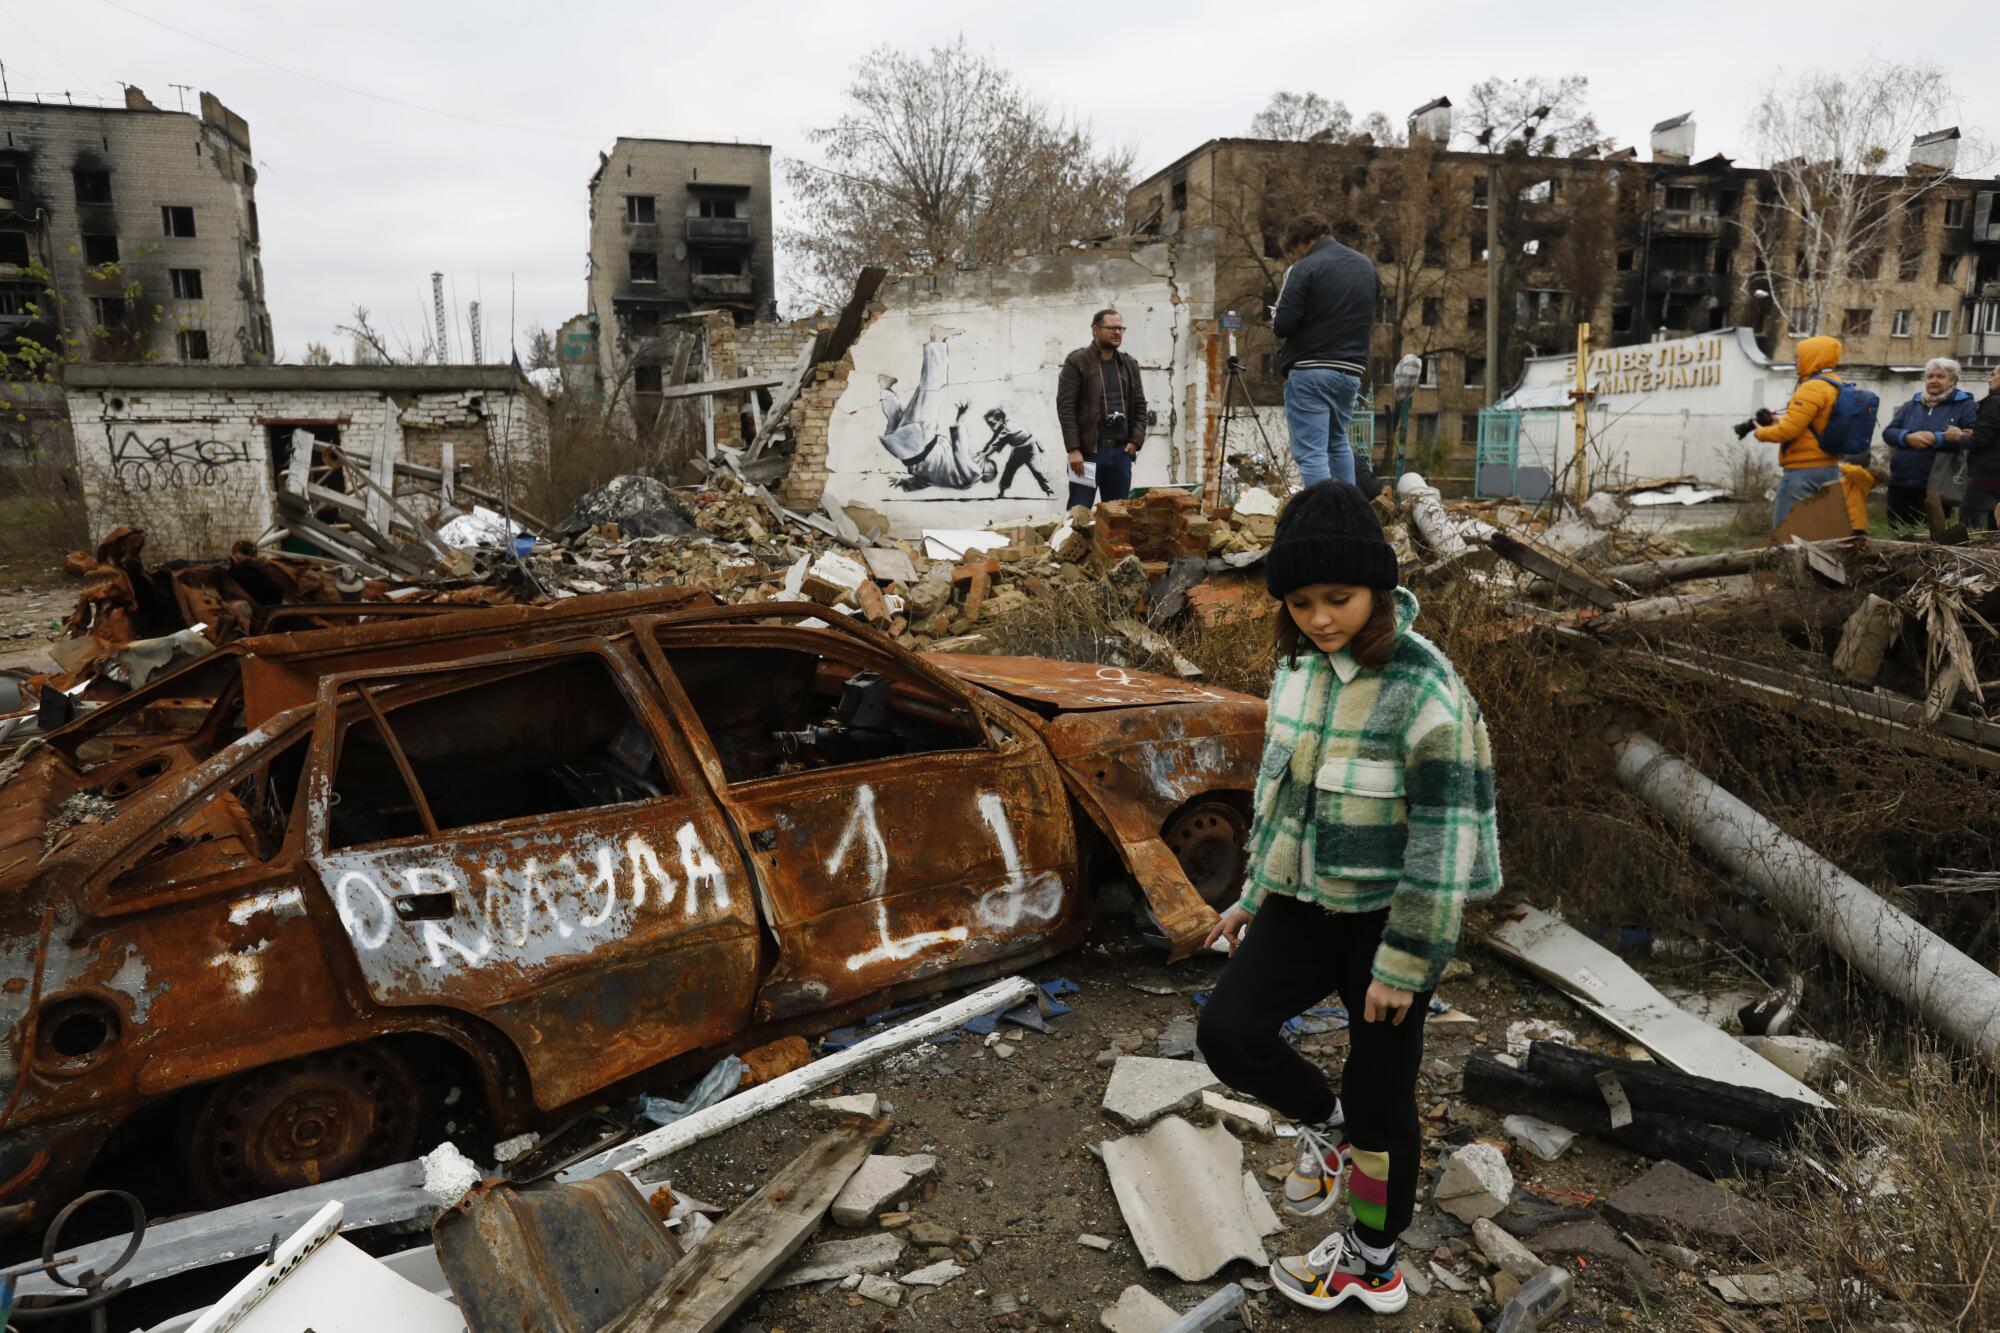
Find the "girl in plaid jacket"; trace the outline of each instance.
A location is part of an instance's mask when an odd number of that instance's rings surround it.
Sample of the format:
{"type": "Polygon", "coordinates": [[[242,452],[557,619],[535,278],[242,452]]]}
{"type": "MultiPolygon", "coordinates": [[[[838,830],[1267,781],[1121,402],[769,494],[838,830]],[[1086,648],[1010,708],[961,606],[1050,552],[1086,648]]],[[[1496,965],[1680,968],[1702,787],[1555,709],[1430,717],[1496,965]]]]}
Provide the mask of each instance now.
{"type": "Polygon", "coordinates": [[[1481,712],[1443,652],[1410,628],[1418,609],[1414,595],[1397,586],[1397,560],[1366,497],[1352,485],[1330,481],[1309,486],[1286,505],[1266,562],[1267,586],[1276,598],[1279,665],[1272,685],[1244,890],[1209,935],[1225,942],[1233,957],[1199,1021],[1200,1051],[1218,1077],[1301,1123],[1300,1156],[1285,1184],[1283,1207],[1294,1216],[1318,1216],[1338,1203],[1344,1174],[1353,1222],[1306,1254],[1275,1260],[1270,1275],[1279,1292],[1306,1308],[1328,1310],[1351,1298],[1381,1314],[1401,1310],[1409,1297],[1396,1262],[1395,1241],[1412,1217],[1422,1144],[1416,1089],[1425,1014],[1438,979],[1456,949],[1465,905],[1498,892],[1500,873],[1490,746],[1481,712]],[[1285,1021],[1335,992],[1350,1013],[1349,1053],[1337,1095],[1324,1074],[1282,1039],[1285,1021]]]}

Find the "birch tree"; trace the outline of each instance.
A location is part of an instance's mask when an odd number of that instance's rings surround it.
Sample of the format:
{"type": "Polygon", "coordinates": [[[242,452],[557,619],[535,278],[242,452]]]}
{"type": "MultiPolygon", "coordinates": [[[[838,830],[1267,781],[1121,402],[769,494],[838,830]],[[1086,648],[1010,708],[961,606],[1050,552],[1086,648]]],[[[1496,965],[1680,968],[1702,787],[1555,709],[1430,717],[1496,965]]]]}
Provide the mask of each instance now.
{"type": "Polygon", "coordinates": [[[1944,69],[1934,64],[1877,62],[1850,74],[1814,71],[1795,77],[1777,72],[1751,114],[1750,135],[1769,173],[1748,231],[1758,260],[1753,281],[1765,284],[1789,331],[1801,336],[1823,332],[1839,288],[1852,278],[1871,276],[1905,209],[1951,181],[1957,173],[1907,165],[1907,152],[1916,136],[1948,126],[1955,119],[1957,102],[1944,69]]]}

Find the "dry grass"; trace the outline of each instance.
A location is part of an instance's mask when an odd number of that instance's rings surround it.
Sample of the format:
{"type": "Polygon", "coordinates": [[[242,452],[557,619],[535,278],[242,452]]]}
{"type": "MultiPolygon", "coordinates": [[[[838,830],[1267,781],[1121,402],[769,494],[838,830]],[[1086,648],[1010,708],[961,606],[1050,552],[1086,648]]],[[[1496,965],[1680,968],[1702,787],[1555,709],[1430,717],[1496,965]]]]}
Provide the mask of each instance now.
{"type": "Polygon", "coordinates": [[[55,565],[69,552],[91,544],[81,488],[72,472],[49,463],[37,463],[0,473],[0,561],[55,565]]]}
{"type": "Polygon", "coordinates": [[[1804,1163],[1774,1192],[1775,1222],[1759,1247],[1777,1270],[1796,1273],[1812,1284],[1820,1300],[1784,1306],[1778,1314],[1781,1327],[1988,1329],[2000,1327],[2000,1118],[1993,1077],[1910,1039],[1908,1058],[1869,1048],[1851,1075],[1853,1104],[1873,1111],[1831,1124],[1798,1151],[1804,1163]]]}

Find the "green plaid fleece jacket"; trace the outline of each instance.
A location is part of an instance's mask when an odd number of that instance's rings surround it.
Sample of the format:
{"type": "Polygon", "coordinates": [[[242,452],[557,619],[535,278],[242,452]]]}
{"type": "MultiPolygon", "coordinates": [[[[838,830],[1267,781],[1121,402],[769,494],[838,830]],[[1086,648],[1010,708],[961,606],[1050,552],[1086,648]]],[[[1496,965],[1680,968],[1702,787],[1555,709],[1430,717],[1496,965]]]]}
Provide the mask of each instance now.
{"type": "Polygon", "coordinates": [[[1389,985],[1418,992],[1434,988],[1457,946],[1465,904],[1496,894],[1501,880],[1490,744],[1481,712],[1442,651],[1410,628],[1419,608],[1415,595],[1399,587],[1395,595],[1398,633],[1389,663],[1380,671],[1364,668],[1347,653],[1302,652],[1294,665],[1280,665],[1271,688],[1242,907],[1253,914],[1271,892],[1294,896],[1337,912],[1390,911],[1372,975],[1389,985]]]}

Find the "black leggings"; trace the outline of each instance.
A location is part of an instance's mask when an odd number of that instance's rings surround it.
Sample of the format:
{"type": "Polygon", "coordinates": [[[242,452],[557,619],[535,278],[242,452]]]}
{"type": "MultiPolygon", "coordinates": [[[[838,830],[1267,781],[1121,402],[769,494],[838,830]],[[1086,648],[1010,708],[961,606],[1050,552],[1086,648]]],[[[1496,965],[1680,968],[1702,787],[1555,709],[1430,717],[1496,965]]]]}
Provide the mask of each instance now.
{"type": "Polygon", "coordinates": [[[1388,911],[1338,913],[1276,893],[1265,900],[1199,1018],[1198,1045],[1211,1070],[1229,1086],[1304,1124],[1323,1120],[1332,1113],[1336,1097],[1323,1071],[1292,1048],[1280,1033],[1283,1023],[1333,993],[1349,1011],[1349,1051],[1339,1086],[1347,1137],[1354,1149],[1388,1155],[1385,1221],[1381,1228],[1359,1228],[1363,1241],[1386,1245],[1411,1222],[1420,1167],[1421,1131],[1416,1093],[1424,1020],[1432,992],[1419,993],[1403,1023],[1364,1022],[1365,997],[1388,911]]]}

